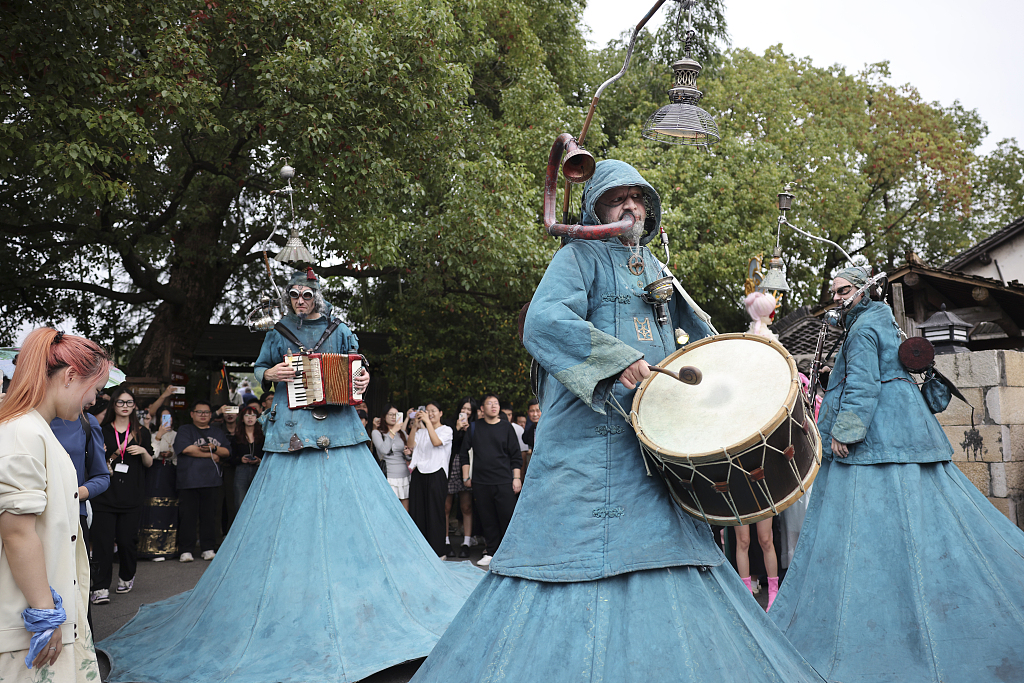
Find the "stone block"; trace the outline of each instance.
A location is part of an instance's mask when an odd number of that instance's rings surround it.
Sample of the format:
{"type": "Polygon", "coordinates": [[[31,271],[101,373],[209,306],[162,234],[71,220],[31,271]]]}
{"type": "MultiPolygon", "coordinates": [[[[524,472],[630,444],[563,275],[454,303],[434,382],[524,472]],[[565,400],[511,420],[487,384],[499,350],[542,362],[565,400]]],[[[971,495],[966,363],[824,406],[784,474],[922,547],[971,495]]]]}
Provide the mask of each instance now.
{"type": "Polygon", "coordinates": [[[970,425],[951,425],[942,427],[954,450],[953,461],[969,461],[1002,462],[1004,458],[1003,435],[1003,425],[977,425],[977,435],[969,435],[970,425]]]}
{"type": "Polygon", "coordinates": [[[1006,386],[1015,387],[1024,387],[1024,352],[1012,350],[1002,350],[1005,382],[1006,386]]]}
{"type": "Polygon", "coordinates": [[[988,496],[990,493],[990,481],[989,464],[980,462],[957,462],[956,464],[964,474],[976,487],[983,495],[988,496]]]}
{"type": "Polygon", "coordinates": [[[1001,361],[1001,351],[995,350],[986,350],[962,353],[936,355],[935,359],[937,368],[960,388],[996,386],[1002,384],[1001,361]]]}
{"type": "Polygon", "coordinates": [[[1011,509],[1011,502],[1008,498],[988,497],[988,500],[1002,513],[1015,524],[1017,521],[1011,509]]]}
{"type": "Polygon", "coordinates": [[[1004,451],[1007,455],[1003,459],[1015,462],[1024,461],[1024,425],[1005,425],[1003,441],[1004,445],[1004,451]]]}
{"type": "Polygon", "coordinates": [[[935,415],[941,425],[969,425],[971,421],[971,406],[975,406],[974,419],[976,424],[983,423],[985,415],[985,406],[983,388],[961,388],[962,393],[971,405],[967,404],[955,397],[952,398],[946,410],[935,415]]]}
{"type": "Polygon", "coordinates": [[[1007,387],[997,386],[987,390],[985,397],[985,404],[988,416],[992,421],[998,424],[1017,425],[1024,424],[1024,387],[1007,387]]]}
{"type": "Polygon", "coordinates": [[[1011,491],[1017,491],[1024,492],[1024,462],[1011,462],[1004,463],[1006,486],[1011,491]]]}
{"type": "Polygon", "coordinates": [[[1007,483],[1007,479],[1004,462],[990,464],[990,482],[991,496],[999,498],[1004,498],[1008,496],[1007,483]]]}

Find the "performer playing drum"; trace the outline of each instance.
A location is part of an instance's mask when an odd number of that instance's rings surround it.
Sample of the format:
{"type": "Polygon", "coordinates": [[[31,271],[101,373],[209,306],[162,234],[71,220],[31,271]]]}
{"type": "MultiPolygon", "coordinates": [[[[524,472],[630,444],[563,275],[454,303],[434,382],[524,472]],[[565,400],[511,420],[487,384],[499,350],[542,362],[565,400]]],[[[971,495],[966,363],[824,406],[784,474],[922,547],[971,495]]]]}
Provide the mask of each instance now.
{"type": "Polygon", "coordinates": [[[635,432],[615,408],[631,405],[636,383],[651,374],[648,364],[660,361],[677,349],[676,339],[697,339],[711,335],[711,328],[681,294],[651,303],[649,287],[665,275],[646,244],[658,232],[662,215],[659,195],[633,167],[618,161],[601,161],[583,193],[583,225],[555,256],[535,294],[526,317],[524,343],[539,365],[539,396],[544,417],[538,426],[530,473],[508,531],[484,578],[413,681],[597,681],[808,682],[821,680],[767,618],[718,550],[707,524],[683,513],[673,502],[662,478],[647,475],[635,432]],[[625,219],[625,234],[607,238],[608,225],[625,219]]]}

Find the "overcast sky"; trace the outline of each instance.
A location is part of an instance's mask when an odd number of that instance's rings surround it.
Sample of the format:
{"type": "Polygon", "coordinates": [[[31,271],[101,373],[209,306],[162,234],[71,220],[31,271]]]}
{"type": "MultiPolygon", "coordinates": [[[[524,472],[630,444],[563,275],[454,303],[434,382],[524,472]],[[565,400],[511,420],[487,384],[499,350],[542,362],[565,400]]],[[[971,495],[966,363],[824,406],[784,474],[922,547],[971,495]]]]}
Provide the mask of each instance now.
{"type": "MultiPolygon", "coordinates": [[[[856,3],[821,0],[780,0],[774,3],[754,0],[725,0],[727,25],[733,47],[743,47],[762,54],[766,48],[780,42],[787,53],[810,58],[817,67],[839,63],[856,73],[866,64],[888,60],[894,84],[912,83],[926,101],[937,101],[946,107],[958,99],[966,108],[976,109],[991,131],[982,144],[981,152],[991,151],[1000,139],[1014,137],[1024,145],[1024,51],[1020,34],[1024,23],[1024,0],[977,0],[969,3],[946,0],[864,0],[856,3]]],[[[655,1],[589,0],[583,19],[591,29],[590,39],[598,48],[638,22],[655,1]]],[[[661,23],[670,0],[648,24],[653,28],[661,23]]]]}

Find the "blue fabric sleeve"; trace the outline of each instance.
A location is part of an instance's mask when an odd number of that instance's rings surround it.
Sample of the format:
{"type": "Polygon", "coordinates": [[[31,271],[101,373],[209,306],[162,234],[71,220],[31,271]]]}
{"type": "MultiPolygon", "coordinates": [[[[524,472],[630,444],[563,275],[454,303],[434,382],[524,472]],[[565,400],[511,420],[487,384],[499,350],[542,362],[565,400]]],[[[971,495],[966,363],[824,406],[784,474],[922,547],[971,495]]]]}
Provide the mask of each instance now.
{"type": "Polygon", "coordinates": [[[262,382],[265,371],[283,361],[283,349],[279,349],[282,339],[279,333],[275,330],[271,330],[267,334],[261,347],[261,351],[254,365],[254,374],[258,382],[262,382]]]}
{"type": "Polygon", "coordinates": [[[842,444],[858,443],[864,440],[874,415],[881,387],[878,343],[872,331],[868,329],[858,334],[851,334],[844,346],[843,352],[846,360],[846,376],[836,419],[831,431],[832,437],[842,444]]]}
{"type": "Polygon", "coordinates": [[[83,484],[88,491],[88,499],[92,499],[106,491],[110,482],[110,474],[105,462],[105,447],[102,429],[95,417],[88,415],[90,430],[92,458],[88,464],[88,470],[86,474],[86,480],[83,484]]]}
{"type": "Polygon", "coordinates": [[[39,609],[27,608],[21,613],[26,629],[33,634],[30,640],[30,647],[25,659],[26,666],[31,669],[32,663],[49,641],[54,630],[60,627],[67,619],[66,612],[62,606],[62,597],[50,586],[52,598],[55,605],[55,609],[39,609]]]}
{"type": "Polygon", "coordinates": [[[524,344],[533,357],[560,382],[594,411],[605,414],[604,400],[618,376],[635,361],[643,358],[643,353],[596,327],[588,319],[588,296],[594,276],[586,277],[571,244],[556,253],[529,307],[524,336],[524,344]]]}

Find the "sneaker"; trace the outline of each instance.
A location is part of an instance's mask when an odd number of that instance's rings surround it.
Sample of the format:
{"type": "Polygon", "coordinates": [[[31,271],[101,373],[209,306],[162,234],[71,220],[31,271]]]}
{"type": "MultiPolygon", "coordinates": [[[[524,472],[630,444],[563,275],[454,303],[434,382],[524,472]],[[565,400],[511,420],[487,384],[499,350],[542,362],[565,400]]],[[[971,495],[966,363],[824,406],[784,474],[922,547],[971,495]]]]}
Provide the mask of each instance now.
{"type": "Polygon", "coordinates": [[[467,544],[463,544],[460,549],[458,556],[460,558],[468,558],[470,549],[470,546],[467,544]]]}
{"type": "Polygon", "coordinates": [[[153,562],[163,562],[167,559],[166,558],[161,556],[162,557],[156,557],[151,560],[153,562]]]}
{"type": "Polygon", "coordinates": [[[194,560],[192,553],[188,552],[184,552],[179,556],[179,561],[183,563],[189,562],[193,562],[194,560]]]}
{"type": "Polygon", "coordinates": [[[134,576],[130,580],[126,581],[122,579],[118,578],[118,584],[115,591],[119,594],[129,593],[132,589],[134,584],[134,576]]]}
{"type": "Polygon", "coordinates": [[[477,563],[478,566],[489,567],[492,559],[492,555],[484,554],[480,560],[477,563]]]}
{"type": "Polygon", "coordinates": [[[90,593],[90,603],[98,605],[103,604],[107,604],[110,602],[108,589],[99,589],[90,593]]]}
{"type": "Polygon", "coordinates": [[[201,558],[206,561],[211,561],[216,555],[215,551],[211,550],[202,551],[201,558]]]}

